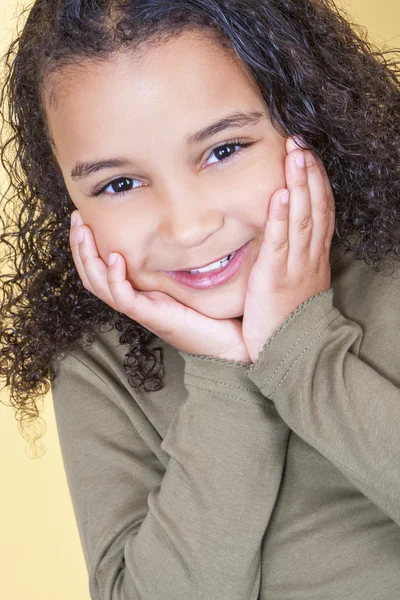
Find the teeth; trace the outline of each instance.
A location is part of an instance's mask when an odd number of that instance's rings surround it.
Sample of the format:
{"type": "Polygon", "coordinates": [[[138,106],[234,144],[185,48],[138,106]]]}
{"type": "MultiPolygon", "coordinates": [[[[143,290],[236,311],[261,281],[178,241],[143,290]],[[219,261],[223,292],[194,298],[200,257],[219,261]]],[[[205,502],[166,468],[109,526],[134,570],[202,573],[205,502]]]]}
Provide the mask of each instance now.
{"type": "Polygon", "coordinates": [[[193,274],[206,272],[211,271],[225,267],[230,261],[236,253],[236,251],[234,252],[223,259],[210,264],[202,268],[197,269],[186,272],[193,274]]]}

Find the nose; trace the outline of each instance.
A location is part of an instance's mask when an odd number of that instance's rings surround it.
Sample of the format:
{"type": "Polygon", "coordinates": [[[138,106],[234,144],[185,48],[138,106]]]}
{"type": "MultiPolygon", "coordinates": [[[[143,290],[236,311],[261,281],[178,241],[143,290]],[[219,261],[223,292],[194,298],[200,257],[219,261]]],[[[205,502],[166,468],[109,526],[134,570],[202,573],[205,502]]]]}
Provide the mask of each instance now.
{"type": "Polygon", "coordinates": [[[213,203],[211,195],[195,191],[187,186],[181,185],[164,193],[163,202],[163,217],[159,226],[158,235],[164,245],[169,245],[187,247],[195,247],[200,245],[210,236],[223,227],[224,223],[224,216],[222,211],[213,203]]]}

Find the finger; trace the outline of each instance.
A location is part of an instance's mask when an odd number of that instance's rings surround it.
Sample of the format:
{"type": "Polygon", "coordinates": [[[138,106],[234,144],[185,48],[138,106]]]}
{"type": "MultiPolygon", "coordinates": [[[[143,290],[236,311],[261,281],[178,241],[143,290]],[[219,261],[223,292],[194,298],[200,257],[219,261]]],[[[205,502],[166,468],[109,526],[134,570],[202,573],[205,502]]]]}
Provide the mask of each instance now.
{"type": "Polygon", "coordinates": [[[117,253],[111,253],[110,258],[115,256],[115,262],[107,267],[107,283],[114,303],[118,311],[127,315],[135,320],[139,321],[146,326],[144,322],[139,317],[140,312],[146,314],[146,311],[151,312],[152,299],[137,292],[126,278],[126,264],[124,258],[117,253]]]}
{"type": "Polygon", "coordinates": [[[320,157],[316,154],[316,159],[322,173],[322,177],[327,194],[329,207],[329,216],[328,221],[327,234],[325,240],[325,247],[329,253],[331,245],[332,240],[335,230],[336,218],[336,214],[335,199],[330,181],[328,175],[320,157]]]}
{"type": "Polygon", "coordinates": [[[136,291],[126,277],[126,264],[124,258],[119,254],[114,252],[109,255],[115,257],[115,262],[109,265],[107,271],[107,279],[109,288],[117,311],[125,314],[146,328],[167,341],[174,330],[182,330],[183,324],[184,310],[179,310],[183,307],[177,302],[160,302],[160,298],[165,295],[163,293],[148,291],[136,291]]]}
{"type": "Polygon", "coordinates": [[[313,225],[312,221],[311,200],[304,154],[309,151],[296,150],[290,153],[286,158],[286,181],[290,196],[289,237],[289,246],[288,269],[297,269],[299,264],[304,265],[305,260],[308,260],[313,225]]]}
{"type": "Polygon", "coordinates": [[[321,161],[318,156],[311,152],[307,152],[305,157],[306,161],[309,188],[311,198],[313,227],[310,248],[310,256],[313,261],[318,262],[321,258],[329,250],[330,244],[326,243],[328,238],[329,232],[332,228],[332,221],[331,217],[333,200],[333,194],[328,177],[321,161]]]}
{"type": "Polygon", "coordinates": [[[330,251],[332,240],[335,230],[336,219],[335,218],[336,213],[335,206],[335,199],[333,193],[330,199],[329,204],[329,216],[328,225],[327,236],[325,240],[325,246],[328,252],[330,251]]]}
{"type": "Polygon", "coordinates": [[[113,297],[108,286],[107,275],[107,266],[99,255],[93,234],[90,228],[83,224],[79,229],[83,232],[83,239],[78,245],[78,254],[84,276],[89,285],[88,290],[113,308],[116,309],[113,297]]]}
{"type": "Polygon", "coordinates": [[[305,149],[307,146],[304,141],[300,136],[292,136],[294,137],[289,137],[286,141],[286,148],[287,154],[288,154],[294,150],[298,149],[300,148],[305,149]]]}
{"type": "Polygon", "coordinates": [[[248,354],[246,348],[242,349],[242,327],[238,324],[233,324],[228,331],[226,321],[215,321],[192,309],[182,304],[167,294],[156,291],[135,291],[126,277],[126,264],[124,258],[117,253],[112,253],[115,257],[115,263],[108,267],[108,283],[118,311],[128,316],[179,350],[197,354],[209,354],[217,356],[221,355],[232,356],[232,351],[236,355],[236,349],[240,350],[240,356],[248,360],[248,354]]]}
{"type": "Polygon", "coordinates": [[[289,246],[288,232],[289,210],[289,194],[288,190],[280,189],[273,194],[270,201],[268,216],[265,229],[263,244],[262,244],[257,258],[256,269],[260,271],[260,281],[263,280],[270,284],[271,280],[276,283],[276,287],[279,287],[279,283],[286,274],[287,270],[287,261],[289,246]]]}
{"type": "Polygon", "coordinates": [[[70,230],[70,235],[69,240],[72,254],[75,266],[77,270],[82,283],[85,288],[93,294],[93,290],[89,281],[87,277],[80,257],[79,246],[80,241],[78,237],[79,232],[78,227],[72,226],[70,230]]]}

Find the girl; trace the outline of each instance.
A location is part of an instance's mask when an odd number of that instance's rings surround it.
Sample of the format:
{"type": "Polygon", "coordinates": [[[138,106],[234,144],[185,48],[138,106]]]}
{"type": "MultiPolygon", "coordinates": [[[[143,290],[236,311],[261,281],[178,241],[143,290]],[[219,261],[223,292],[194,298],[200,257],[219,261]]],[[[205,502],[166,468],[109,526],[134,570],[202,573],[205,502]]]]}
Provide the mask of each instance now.
{"type": "Polygon", "coordinates": [[[95,600],[393,599],[400,597],[400,462],[399,233],[399,87],[397,67],[357,34],[330,0],[85,0],[35,0],[23,30],[7,52],[8,73],[3,90],[9,109],[3,116],[12,128],[3,148],[3,163],[11,179],[13,207],[0,240],[14,258],[15,274],[3,275],[2,371],[18,411],[37,416],[35,400],[51,388],[63,458],[89,576],[90,596],[95,600]]]}

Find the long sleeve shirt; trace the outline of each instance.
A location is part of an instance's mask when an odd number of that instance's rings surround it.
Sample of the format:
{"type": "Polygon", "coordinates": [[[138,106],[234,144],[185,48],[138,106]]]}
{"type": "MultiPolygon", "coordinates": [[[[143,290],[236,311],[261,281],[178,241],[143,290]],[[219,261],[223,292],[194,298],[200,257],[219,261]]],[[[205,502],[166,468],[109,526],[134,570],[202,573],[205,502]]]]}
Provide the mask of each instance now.
{"type": "Polygon", "coordinates": [[[117,331],[97,331],[91,348],[76,350],[63,358],[51,387],[62,456],[89,578],[90,598],[97,600],[396,600],[400,595],[400,275],[381,273],[335,248],[331,253],[332,287],[306,301],[295,310],[269,339],[253,365],[180,352],[157,337],[150,346],[164,348],[164,388],[155,392],[140,392],[130,385],[123,364],[127,348],[119,343],[117,331]]]}

